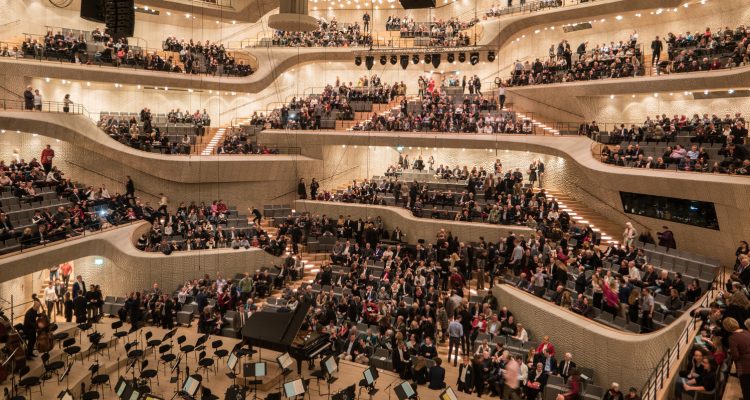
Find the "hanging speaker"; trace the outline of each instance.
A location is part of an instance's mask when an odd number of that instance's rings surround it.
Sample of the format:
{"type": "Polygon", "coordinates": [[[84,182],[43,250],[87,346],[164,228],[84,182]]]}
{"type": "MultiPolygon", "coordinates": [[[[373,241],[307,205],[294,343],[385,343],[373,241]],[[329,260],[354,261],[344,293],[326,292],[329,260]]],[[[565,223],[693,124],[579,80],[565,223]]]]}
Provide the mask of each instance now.
{"type": "Polygon", "coordinates": [[[356,56],[354,61],[356,66],[361,66],[362,62],[362,60],[361,56],[356,56]]]}
{"type": "Polygon", "coordinates": [[[459,52],[458,58],[459,62],[464,63],[466,60],[466,53],[462,52],[460,54],[459,52]]]}
{"type": "Polygon", "coordinates": [[[449,53],[447,56],[447,60],[450,64],[451,63],[455,62],[455,54],[453,53],[449,53]]]}
{"type": "Polygon", "coordinates": [[[395,55],[391,55],[390,58],[390,62],[392,65],[396,65],[398,62],[398,57],[395,55]]]}
{"type": "Polygon", "coordinates": [[[438,68],[441,62],[441,54],[437,53],[439,54],[433,54],[432,57],[432,64],[434,68],[438,68]]]}
{"type": "Polygon", "coordinates": [[[479,52],[473,52],[471,53],[470,54],[470,61],[471,65],[476,65],[479,61],[479,52]]]}
{"type": "Polygon", "coordinates": [[[387,61],[387,57],[385,55],[381,55],[380,60],[380,64],[382,65],[386,65],[387,61]]]}
{"type": "Polygon", "coordinates": [[[420,59],[419,55],[416,55],[416,54],[412,56],[412,63],[416,65],[417,64],[419,63],[420,59]]]}
{"type": "Polygon", "coordinates": [[[105,24],[111,35],[115,40],[126,37],[130,37],[134,36],[135,15],[134,6],[134,0],[105,0],[104,6],[105,18],[105,24]]]}
{"type": "Polygon", "coordinates": [[[487,58],[489,62],[494,62],[496,55],[494,51],[491,51],[487,53],[487,58]]]}
{"type": "Polygon", "coordinates": [[[365,64],[367,69],[370,70],[371,70],[374,64],[374,56],[366,56],[365,59],[365,64]]]}
{"type": "Polygon", "coordinates": [[[432,58],[431,54],[425,54],[424,59],[424,63],[427,64],[431,64],[432,60],[432,58]]]}
{"type": "Polygon", "coordinates": [[[94,22],[103,24],[105,23],[104,4],[104,0],[81,0],[81,6],[80,17],[83,19],[94,22]]]}
{"type": "Polygon", "coordinates": [[[409,63],[409,56],[407,55],[401,55],[400,58],[400,64],[402,68],[402,69],[406,69],[408,67],[409,63]]]}

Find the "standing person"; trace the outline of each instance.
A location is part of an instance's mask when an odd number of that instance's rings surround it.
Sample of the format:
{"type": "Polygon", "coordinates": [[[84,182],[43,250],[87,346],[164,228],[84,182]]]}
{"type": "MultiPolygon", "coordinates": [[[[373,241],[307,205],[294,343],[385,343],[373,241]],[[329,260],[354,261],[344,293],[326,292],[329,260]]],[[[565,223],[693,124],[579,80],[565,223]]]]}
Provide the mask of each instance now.
{"type": "Polygon", "coordinates": [[[656,38],[652,41],[651,45],[652,55],[652,65],[655,65],[654,66],[659,63],[662,49],[663,49],[663,43],[658,35],[656,38]]]}
{"type": "Polygon", "coordinates": [[[730,334],[729,339],[729,352],[732,360],[735,364],[739,380],[742,393],[744,399],[750,399],[750,331],[741,329],[737,320],[731,317],[727,317],[722,322],[724,330],[730,334]]]}
{"type": "Polygon", "coordinates": [[[462,94],[464,94],[466,90],[467,82],[466,75],[464,75],[462,81],[462,94]]]}
{"type": "Polygon", "coordinates": [[[520,400],[521,398],[519,391],[520,381],[519,382],[520,367],[520,363],[512,356],[509,361],[505,367],[503,376],[504,380],[505,388],[504,392],[508,397],[506,398],[513,400],[520,400]]]}
{"type": "Polygon", "coordinates": [[[506,91],[504,83],[501,82],[498,89],[499,100],[500,106],[500,110],[504,110],[504,105],[506,101],[506,91]]]}
{"type": "Polygon", "coordinates": [[[657,233],[658,237],[658,245],[661,246],[673,249],[676,249],[676,243],[673,232],[667,226],[663,226],[664,231],[657,233]]]}
{"type": "Polygon", "coordinates": [[[542,160],[540,158],[537,163],[537,169],[538,187],[542,189],[542,183],[544,175],[545,170],[545,166],[542,160]]]}
{"type": "Polygon", "coordinates": [[[475,74],[474,79],[474,85],[475,91],[478,95],[482,96],[483,95],[481,91],[481,81],[475,74]]]}
{"type": "Polygon", "coordinates": [[[369,29],[370,16],[366,10],[362,18],[363,19],[363,23],[364,31],[368,31],[369,29]]]}
{"type": "Polygon", "coordinates": [[[126,185],[126,191],[125,195],[126,199],[133,200],[135,199],[135,190],[134,183],[131,177],[129,175],[125,177],[127,178],[126,185]]]}
{"type": "Polygon", "coordinates": [[[38,89],[34,90],[33,100],[34,108],[38,111],[42,111],[42,97],[38,89]]]}
{"type": "Polygon", "coordinates": [[[63,110],[66,114],[67,113],[70,111],[70,107],[73,103],[71,99],[70,98],[70,94],[66,94],[64,97],[63,104],[64,102],[63,110]]]}
{"type": "Polygon", "coordinates": [[[642,332],[646,333],[652,331],[653,325],[652,321],[654,308],[654,298],[651,294],[651,290],[648,288],[643,288],[640,303],[642,332]]]}
{"type": "Polygon", "coordinates": [[[259,226],[261,224],[262,220],[262,215],[258,209],[253,206],[250,208],[252,209],[251,214],[253,216],[253,220],[252,220],[255,224],[259,226]]]}
{"type": "Polygon", "coordinates": [[[624,247],[632,246],[637,236],[637,231],[633,226],[631,222],[626,222],[626,227],[624,231],[623,232],[623,240],[622,242],[624,247]]]}
{"type": "MultiPolygon", "coordinates": [[[[55,308],[55,306],[58,300],[56,289],[54,286],[54,281],[50,280],[47,287],[44,290],[44,298],[46,307],[47,315],[50,320],[52,319],[52,314],[55,308]]],[[[55,321],[56,319],[56,313],[55,315],[55,321]]]]}
{"type": "Polygon", "coordinates": [[[307,194],[306,187],[304,182],[304,178],[300,178],[298,185],[298,190],[297,190],[299,198],[300,199],[307,199],[307,194]]]}
{"type": "Polygon", "coordinates": [[[87,292],[85,283],[83,280],[81,275],[76,276],[76,281],[73,285],[72,292],[73,299],[75,299],[80,296],[85,296],[86,292],[87,292]]]}
{"type": "Polygon", "coordinates": [[[310,198],[314,201],[317,197],[318,190],[320,186],[318,182],[313,177],[310,186],[310,198]]]}
{"type": "Polygon", "coordinates": [[[22,329],[27,340],[26,345],[26,353],[27,359],[31,359],[35,358],[33,353],[35,346],[37,333],[36,324],[38,315],[41,305],[38,301],[34,301],[32,307],[26,312],[24,316],[23,329],[22,329]]]}
{"type": "MultiPolygon", "coordinates": [[[[450,364],[451,358],[451,353],[452,355],[455,348],[455,356],[453,365],[456,366],[457,364],[459,349],[461,346],[461,340],[464,336],[463,327],[461,323],[461,315],[457,315],[450,323],[448,327],[449,347],[448,359],[448,363],[450,364]]],[[[469,359],[466,356],[465,359],[469,359]]]]}
{"type": "Polygon", "coordinates": [[[67,286],[63,286],[63,285],[59,279],[55,281],[55,291],[57,296],[56,313],[58,315],[63,315],[63,308],[65,295],[68,293],[67,286]]]}
{"type": "Polygon", "coordinates": [[[160,198],[158,212],[165,216],[167,215],[168,211],[168,200],[167,196],[162,193],[159,193],[160,198]]]}
{"type": "Polygon", "coordinates": [[[64,315],[66,322],[72,322],[73,314],[73,309],[74,307],[70,292],[66,292],[64,296],[64,302],[63,300],[64,310],[64,315]]]}
{"type": "Polygon", "coordinates": [[[34,108],[34,95],[33,91],[32,86],[27,86],[27,87],[23,94],[24,102],[24,109],[27,110],[33,110],[34,108]]]}
{"type": "Polygon", "coordinates": [[[67,292],[67,287],[69,283],[70,278],[72,271],[72,266],[73,265],[68,262],[67,262],[60,265],[59,272],[61,275],[63,285],[67,292]]]}
{"type": "Polygon", "coordinates": [[[41,159],[41,163],[46,174],[50,172],[52,168],[52,163],[55,156],[55,153],[53,149],[51,149],[51,145],[47,144],[45,148],[42,151],[40,159],[41,159]]]}

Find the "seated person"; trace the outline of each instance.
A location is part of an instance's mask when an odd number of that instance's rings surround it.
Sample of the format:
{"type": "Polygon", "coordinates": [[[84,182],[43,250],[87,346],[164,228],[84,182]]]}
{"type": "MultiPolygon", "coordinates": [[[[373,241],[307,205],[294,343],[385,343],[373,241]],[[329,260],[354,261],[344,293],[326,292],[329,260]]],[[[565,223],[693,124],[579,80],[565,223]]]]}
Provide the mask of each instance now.
{"type": "Polygon", "coordinates": [[[428,375],[429,388],[436,390],[444,389],[446,385],[445,382],[445,369],[441,366],[442,362],[441,358],[435,358],[436,365],[429,368],[428,375]]]}

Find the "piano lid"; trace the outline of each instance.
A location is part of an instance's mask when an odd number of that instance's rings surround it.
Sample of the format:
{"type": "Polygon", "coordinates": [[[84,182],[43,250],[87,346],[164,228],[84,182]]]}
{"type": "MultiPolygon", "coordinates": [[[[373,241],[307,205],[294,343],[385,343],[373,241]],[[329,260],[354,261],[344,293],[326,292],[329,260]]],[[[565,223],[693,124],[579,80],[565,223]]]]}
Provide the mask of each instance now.
{"type": "Polygon", "coordinates": [[[289,312],[269,311],[262,311],[252,314],[247,320],[242,329],[242,334],[243,338],[257,341],[261,341],[276,345],[290,346],[300,329],[304,321],[310,306],[309,304],[299,304],[295,310],[289,312]]]}

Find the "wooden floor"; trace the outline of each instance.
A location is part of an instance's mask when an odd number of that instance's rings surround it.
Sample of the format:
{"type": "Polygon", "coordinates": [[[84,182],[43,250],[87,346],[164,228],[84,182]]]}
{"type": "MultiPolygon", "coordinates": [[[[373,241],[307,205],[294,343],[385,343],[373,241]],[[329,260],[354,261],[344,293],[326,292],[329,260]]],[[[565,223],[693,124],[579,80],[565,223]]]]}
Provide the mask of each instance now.
{"type": "MultiPolygon", "coordinates": [[[[134,369],[127,370],[127,357],[123,344],[134,341],[144,342],[147,331],[153,334],[152,339],[162,339],[168,331],[160,328],[147,327],[118,341],[113,338],[111,324],[116,318],[106,317],[89,331],[81,333],[74,324],[61,323],[57,332],[66,332],[76,339],[77,345],[83,344],[83,361],[77,356],[69,359],[57,342],[51,353],[50,362],[60,360],[73,363],[70,374],[60,382],[55,374],[40,387],[36,387],[29,393],[23,390],[18,393],[29,399],[54,399],[62,391],[68,389],[79,399],[82,382],[89,389],[91,378],[90,367],[98,361],[100,372],[110,376],[111,386],[97,389],[105,400],[118,399],[113,389],[120,376],[130,379],[140,375],[140,364],[134,369]],[[98,355],[88,351],[89,342],[87,334],[98,331],[110,345],[98,355]]],[[[359,383],[367,366],[341,360],[336,379],[329,387],[323,382],[319,386],[313,377],[308,388],[311,399],[328,399],[327,393],[335,394],[350,385],[359,383]]],[[[158,376],[150,383],[151,392],[161,398],[171,399],[178,387],[178,382],[170,383],[170,378],[175,377],[170,368],[158,364],[158,355],[148,347],[142,359],[148,361],[147,369],[158,369],[158,376]]],[[[248,362],[266,361],[272,377],[263,382],[258,392],[258,398],[265,398],[269,393],[277,392],[281,380],[275,360],[279,353],[268,350],[262,350],[252,356],[241,359],[235,372],[241,374],[241,364],[248,362]]],[[[233,381],[227,375],[229,370],[225,359],[216,362],[216,368],[200,372],[204,378],[203,385],[222,400],[233,381]]],[[[401,382],[397,374],[389,371],[379,370],[380,376],[375,386],[379,390],[371,399],[396,399],[393,387],[401,382]]],[[[194,327],[178,327],[175,336],[167,342],[178,348],[177,337],[186,336],[185,344],[194,344],[200,336],[194,327]]],[[[223,344],[220,348],[231,350],[240,340],[222,337],[210,337],[207,342],[208,357],[214,354],[210,344],[215,340],[222,340],[223,344]]],[[[180,383],[184,378],[185,359],[191,374],[196,372],[198,354],[192,354],[182,357],[180,383]]],[[[40,356],[29,363],[30,371],[27,376],[41,376],[44,371],[40,356]]],[[[457,379],[457,368],[445,363],[447,384],[454,387],[457,379]]],[[[440,393],[421,385],[417,390],[422,399],[437,399],[440,393]]],[[[302,378],[309,379],[312,371],[303,363],[302,378]]],[[[447,347],[443,344],[439,349],[440,357],[446,360],[447,347]]],[[[284,379],[290,381],[298,378],[296,369],[284,379]]],[[[468,399],[476,397],[460,393],[458,399],[468,399]]],[[[10,381],[6,381],[0,388],[10,388],[10,381]]],[[[367,399],[367,394],[363,391],[362,398],[367,399]]],[[[240,378],[235,383],[243,384],[240,378]]],[[[175,354],[179,354],[179,350],[175,349],[175,354]]],[[[253,398],[251,393],[247,398],[253,398]]]]}

